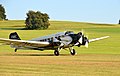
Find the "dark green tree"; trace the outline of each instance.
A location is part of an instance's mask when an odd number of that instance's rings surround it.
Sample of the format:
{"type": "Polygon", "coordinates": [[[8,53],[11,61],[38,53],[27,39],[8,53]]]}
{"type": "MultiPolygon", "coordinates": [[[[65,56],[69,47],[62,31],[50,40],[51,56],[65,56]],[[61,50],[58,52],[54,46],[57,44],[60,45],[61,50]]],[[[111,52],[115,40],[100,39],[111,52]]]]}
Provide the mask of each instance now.
{"type": "Polygon", "coordinates": [[[6,20],[5,9],[0,3],[0,20],[6,20]]]}
{"type": "Polygon", "coordinates": [[[39,12],[41,11],[34,12],[36,11],[28,11],[27,15],[26,13],[27,17],[25,21],[26,27],[28,29],[34,30],[32,29],[47,29],[49,27],[50,23],[49,22],[49,18],[48,14],[44,13],[39,12]]]}
{"type": "Polygon", "coordinates": [[[120,19],[119,22],[118,24],[120,24],[120,19]]]}

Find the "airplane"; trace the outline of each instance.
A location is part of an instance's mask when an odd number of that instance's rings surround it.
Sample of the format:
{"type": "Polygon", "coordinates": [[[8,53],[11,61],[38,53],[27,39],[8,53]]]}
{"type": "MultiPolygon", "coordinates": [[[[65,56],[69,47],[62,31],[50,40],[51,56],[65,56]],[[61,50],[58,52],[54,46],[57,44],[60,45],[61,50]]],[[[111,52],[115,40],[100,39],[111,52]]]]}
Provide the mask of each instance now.
{"type": "Polygon", "coordinates": [[[67,48],[69,48],[70,52],[71,55],[75,55],[76,53],[75,48],[74,50],[73,46],[77,46],[79,47],[83,45],[84,46],[88,47],[88,43],[103,39],[107,38],[110,36],[105,36],[98,38],[88,40],[88,39],[82,32],[78,32],[77,34],[72,31],[64,31],[66,32],[61,32],[54,34],[49,35],[36,38],[29,40],[21,40],[17,33],[18,32],[14,32],[10,33],[9,38],[9,39],[4,38],[0,38],[0,43],[3,43],[5,45],[9,45],[12,47],[10,48],[15,48],[14,52],[15,51],[16,53],[18,49],[25,49],[40,50],[40,51],[47,50],[54,50],[54,55],[59,56],[60,49],[61,50],[67,48]]]}

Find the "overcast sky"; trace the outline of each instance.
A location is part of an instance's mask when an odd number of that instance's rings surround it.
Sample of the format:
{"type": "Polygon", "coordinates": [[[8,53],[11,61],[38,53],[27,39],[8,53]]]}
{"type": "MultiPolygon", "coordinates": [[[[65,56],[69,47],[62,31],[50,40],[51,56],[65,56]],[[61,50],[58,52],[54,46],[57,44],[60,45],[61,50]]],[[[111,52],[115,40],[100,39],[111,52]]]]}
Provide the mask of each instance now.
{"type": "Polygon", "coordinates": [[[49,15],[51,20],[61,20],[72,21],[83,22],[87,22],[104,23],[114,23],[116,24],[120,18],[120,0],[0,0],[0,4],[1,4],[5,7],[8,20],[9,19],[17,19],[21,20],[25,19],[26,15],[26,14],[28,11],[29,10],[40,11],[49,15]]]}

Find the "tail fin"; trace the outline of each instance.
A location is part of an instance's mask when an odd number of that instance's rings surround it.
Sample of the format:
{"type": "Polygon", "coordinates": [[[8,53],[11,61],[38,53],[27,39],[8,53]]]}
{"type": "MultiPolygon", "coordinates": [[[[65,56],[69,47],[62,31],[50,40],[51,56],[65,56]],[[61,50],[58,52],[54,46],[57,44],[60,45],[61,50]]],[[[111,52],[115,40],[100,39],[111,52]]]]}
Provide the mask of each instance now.
{"type": "Polygon", "coordinates": [[[14,32],[9,35],[9,39],[20,40],[21,40],[17,33],[15,32],[14,32]]]}

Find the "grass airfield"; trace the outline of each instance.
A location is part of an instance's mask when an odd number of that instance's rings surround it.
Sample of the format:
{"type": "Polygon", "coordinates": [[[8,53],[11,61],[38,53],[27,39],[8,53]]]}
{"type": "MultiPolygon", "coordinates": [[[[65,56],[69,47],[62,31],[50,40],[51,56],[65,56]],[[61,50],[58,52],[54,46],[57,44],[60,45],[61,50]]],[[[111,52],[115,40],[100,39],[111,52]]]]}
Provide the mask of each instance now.
{"type": "Polygon", "coordinates": [[[48,50],[43,51],[31,50],[19,50],[17,51],[19,52],[15,53],[13,48],[11,48],[8,46],[0,46],[0,75],[3,76],[29,76],[76,76],[119,76],[120,74],[120,48],[120,43],[119,45],[120,39],[120,25],[110,24],[103,24],[83,23],[76,22],[60,21],[50,21],[51,25],[50,25],[49,29],[45,30],[23,30],[24,28],[24,21],[20,20],[19,21],[15,20],[17,21],[0,21],[0,38],[8,38],[8,35],[12,32],[18,32],[18,33],[21,38],[21,39],[28,40],[29,40],[36,37],[43,36],[51,34],[58,32],[69,30],[72,30],[77,33],[83,29],[85,34],[90,38],[88,39],[104,36],[110,36],[110,38],[94,42],[89,44],[89,48],[82,47],[78,48],[79,47],[74,47],[77,52],[77,55],[73,56],[71,56],[67,50],[63,50],[60,52],[60,56],[54,56],[52,50],[48,51],[48,50]]]}

